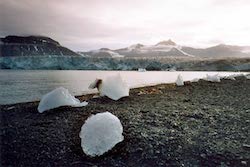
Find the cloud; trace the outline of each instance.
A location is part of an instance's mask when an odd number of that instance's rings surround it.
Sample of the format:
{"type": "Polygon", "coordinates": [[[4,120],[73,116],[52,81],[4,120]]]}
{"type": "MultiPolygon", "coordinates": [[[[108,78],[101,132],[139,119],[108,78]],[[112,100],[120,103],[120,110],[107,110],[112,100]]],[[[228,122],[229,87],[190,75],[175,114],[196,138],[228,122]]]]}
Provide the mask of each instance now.
{"type": "Polygon", "coordinates": [[[13,34],[22,35],[43,35],[51,37],[58,41],[62,44],[74,50],[81,50],[96,49],[100,47],[107,47],[114,48],[123,47],[135,43],[153,44],[161,40],[171,38],[181,44],[187,45],[200,46],[206,45],[218,41],[224,41],[230,43],[249,45],[248,36],[250,32],[246,27],[250,27],[250,23],[248,21],[250,2],[245,0],[240,0],[236,2],[232,0],[227,1],[223,0],[206,0],[202,1],[198,0],[177,0],[173,1],[159,0],[125,0],[74,0],[70,1],[66,0],[38,0],[34,1],[26,0],[0,0],[0,36],[4,36],[13,34]]]}

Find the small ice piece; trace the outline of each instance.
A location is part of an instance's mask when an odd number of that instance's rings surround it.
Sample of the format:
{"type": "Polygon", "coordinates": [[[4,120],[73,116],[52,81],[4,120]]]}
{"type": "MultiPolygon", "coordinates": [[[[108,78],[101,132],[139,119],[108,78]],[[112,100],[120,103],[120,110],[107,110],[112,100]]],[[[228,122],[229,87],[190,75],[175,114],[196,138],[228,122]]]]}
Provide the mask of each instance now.
{"type": "Polygon", "coordinates": [[[223,79],[236,80],[235,77],[235,75],[228,75],[230,76],[225,76],[221,78],[223,79]]]}
{"type": "Polygon", "coordinates": [[[172,67],[169,71],[171,72],[175,72],[176,71],[176,67],[172,67]]]}
{"type": "Polygon", "coordinates": [[[245,75],[246,78],[249,79],[250,79],[250,74],[245,75]]]}
{"type": "Polygon", "coordinates": [[[176,85],[179,86],[183,86],[184,84],[184,82],[182,76],[179,74],[176,81],[176,85]]]}
{"type": "Polygon", "coordinates": [[[220,78],[219,74],[212,75],[208,75],[207,73],[206,78],[204,78],[204,80],[212,82],[220,82],[220,78]]]}
{"type": "Polygon", "coordinates": [[[43,113],[44,111],[48,110],[62,106],[66,106],[81,107],[86,106],[88,103],[85,101],[81,103],[78,99],[71,95],[68,90],[62,87],[59,87],[43,96],[39,104],[38,109],[39,113],[43,113]]]}
{"type": "Polygon", "coordinates": [[[97,87],[100,93],[100,96],[106,96],[114,100],[118,100],[123,97],[129,96],[129,88],[125,81],[124,81],[120,75],[121,74],[117,74],[117,75],[107,77],[106,79],[98,81],[98,79],[92,83],[89,87],[89,88],[93,88],[97,87]]]}
{"type": "Polygon", "coordinates": [[[15,108],[15,106],[10,106],[12,107],[8,107],[7,110],[11,110],[15,108]]]}
{"type": "Polygon", "coordinates": [[[81,139],[81,146],[84,153],[92,157],[97,156],[99,156],[110,150],[118,143],[124,140],[124,138],[122,134],[123,132],[123,128],[121,123],[119,119],[114,115],[109,112],[105,112],[103,113],[99,113],[95,115],[90,116],[85,122],[81,128],[79,135],[81,139]]]}
{"type": "Polygon", "coordinates": [[[201,79],[197,78],[195,78],[190,81],[192,82],[197,82],[201,79]]]}
{"type": "Polygon", "coordinates": [[[146,69],[142,68],[138,68],[138,72],[146,72],[146,69]]]}

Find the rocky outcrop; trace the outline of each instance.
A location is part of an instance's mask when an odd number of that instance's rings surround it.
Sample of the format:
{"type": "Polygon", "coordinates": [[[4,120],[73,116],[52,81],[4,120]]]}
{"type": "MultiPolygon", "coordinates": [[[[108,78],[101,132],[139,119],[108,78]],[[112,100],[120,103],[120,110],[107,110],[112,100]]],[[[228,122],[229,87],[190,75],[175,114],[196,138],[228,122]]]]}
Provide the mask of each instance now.
{"type": "Polygon", "coordinates": [[[2,57],[23,56],[41,56],[46,55],[55,56],[53,55],[60,56],[78,56],[80,55],[71,50],[67,48],[60,45],[60,43],[48,37],[38,36],[25,36],[27,37],[19,36],[8,36],[4,38],[0,38],[0,56],[2,57]]]}

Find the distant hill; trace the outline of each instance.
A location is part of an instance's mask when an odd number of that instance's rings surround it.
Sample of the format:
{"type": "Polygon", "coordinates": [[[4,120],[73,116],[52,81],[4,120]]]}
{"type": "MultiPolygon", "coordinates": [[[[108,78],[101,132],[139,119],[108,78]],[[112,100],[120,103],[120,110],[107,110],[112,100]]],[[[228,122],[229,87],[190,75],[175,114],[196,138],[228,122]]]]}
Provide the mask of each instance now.
{"type": "Polygon", "coordinates": [[[156,44],[156,46],[159,45],[172,45],[172,46],[177,44],[170,39],[166,41],[162,41],[156,44]]]}
{"type": "Polygon", "coordinates": [[[53,55],[60,56],[80,56],[80,55],[69,49],[60,45],[60,43],[48,37],[40,36],[8,36],[4,38],[0,38],[0,57],[22,56],[51,56],[55,56],[53,55]]]}
{"type": "Polygon", "coordinates": [[[189,47],[182,47],[182,50],[186,52],[191,54],[200,56],[201,57],[208,57],[212,58],[219,57],[250,57],[250,50],[247,50],[248,47],[241,46],[237,46],[221,44],[211,47],[202,49],[201,47],[200,49],[189,47]]]}
{"type": "Polygon", "coordinates": [[[186,58],[190,57],[205,58],[211,58],[240,57],[250,57],[250,47],[248,46],[239,46],[227,45],[221,44],[216,46],[205,48],[197,48],[178,45],[170,39],[166,41],[162,41],[154,45],[135,44],[128,47],[119,49],[113,50],[106,48],[102,48],[102,49],[85,52],[79,52],[83,55],[87,57],[108,57],[112,58],[119,57],[126,57],[147,58],[155,58],[174,57],[178,57],[178,58],[182,57],[186,58]]]}

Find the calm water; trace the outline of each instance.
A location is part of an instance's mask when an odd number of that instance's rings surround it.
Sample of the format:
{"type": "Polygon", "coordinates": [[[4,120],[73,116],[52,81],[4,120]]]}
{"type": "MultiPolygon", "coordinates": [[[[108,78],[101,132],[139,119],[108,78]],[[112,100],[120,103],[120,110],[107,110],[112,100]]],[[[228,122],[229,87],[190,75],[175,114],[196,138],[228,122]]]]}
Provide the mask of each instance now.
{"type": "Polygon", "coordinates": [[[102,79],[110,75],[120,73],[121,75],[131,88],[136,87],[161,83],[174,83],[179,73],[182,75],[184,80],[191,80],[195,78],[201,78],[206,76],[206,74],[216,74],[218,73],[223,76],[226,75],[236,74],[231,72],[169,72],[165,71],[149,72],[125,71],[72,71],[43,70],[45,71],[39,70],[29,71],[21,70],[17,71],[13,70],[0,70],[0,104],[8,104],[38,100],[45,94],[54,89],[60,86],[67,88],[74,95],[80,95],[93,92],[88,89],[89,84],[97,78],[101,78],[102,79]]]}

